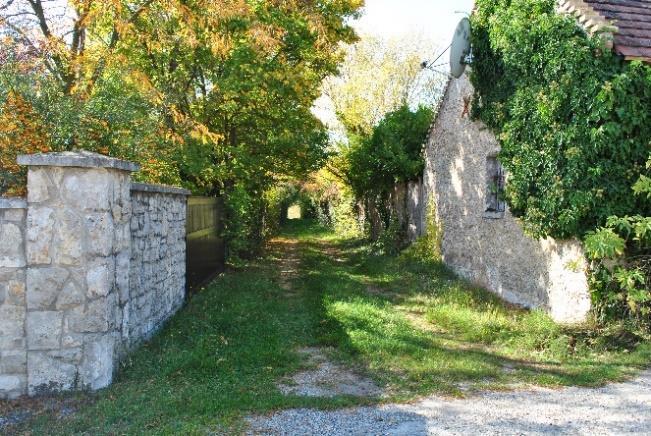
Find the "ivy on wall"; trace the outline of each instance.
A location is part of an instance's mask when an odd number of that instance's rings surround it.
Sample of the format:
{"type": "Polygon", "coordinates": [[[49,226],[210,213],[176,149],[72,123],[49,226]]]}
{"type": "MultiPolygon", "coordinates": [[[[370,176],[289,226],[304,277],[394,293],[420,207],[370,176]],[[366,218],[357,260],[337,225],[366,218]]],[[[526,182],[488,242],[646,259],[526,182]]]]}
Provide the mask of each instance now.
{"type": "Polygon", "coordinates": [[[591,284],[596,316],[600,318],[628,318],[651,326],[651,292],[649,275],[651,271],[651,195],[645,195],[651,169],[647,163],[651,155],[651,66],[638,62],[626,62],[608,50],[598,36],[589,37],[572,17],[556,13],[556,0],[477,0],[477,9],[472,18],[473,60],[471,80],[475,89],[473,116],[481,120],[497,134],[502,148],[499,158],[509,174],[506,196],[512,212],[521,218],[527,232],[532,236],[575,237],[585,240],[588,254],[592,260],[591,284]]]}
{"type": "Polygon", "coordinates": [[[528,231],[534,236],[579,237],[605,223],[608,217],[636,214],[651,215],[651,202],[646,198],[634,195],[631,188],[645,172],[651,146],[651,67],[638,62],[625,62],[604,48],[598,37],[589,38],[572,17],[560,15],[555,11],[555,0],[477,0],[478,11],[473,15],[473,66],[471,79],[476,91],[473,113],[498,133],[502,148],[500,159],[509,173],[507,196],[513,214],[522,217],[528,231]]]}

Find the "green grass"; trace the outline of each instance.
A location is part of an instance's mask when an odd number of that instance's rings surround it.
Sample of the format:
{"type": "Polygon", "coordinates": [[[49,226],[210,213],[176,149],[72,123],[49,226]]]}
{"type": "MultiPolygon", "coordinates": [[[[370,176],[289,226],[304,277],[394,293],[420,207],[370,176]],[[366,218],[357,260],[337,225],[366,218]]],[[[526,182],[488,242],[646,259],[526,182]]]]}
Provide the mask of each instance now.
{"type": "Polygon", "coordinates": [[[359,241],[341,240],[326,230],[304,221],[290,223],[283,236],[298,240],[297,251],[301,259],[300,273],[293,280],[292,293],[282,288],[278,275],[283,244],[275,244],[265,258],[220,276],[212,285],[194,297],[155,339],[133,354],[125,363],[112,387],[94,394],[71,394],[56,399],[77,411],[62,419],[55,408],[43,407],[21,430],[31,429],[35,434],[200,434],[241,429],[242,416],[293,407],[331,408],[371,402],[356,398],[311,399],[281,396],[274,384],[304,366],[296,349],[306,346],[333,346],[332,357],[372,377],[391,394],[383,401],[405,400],[432,393],[458,396],[472,389],[502,389],[521,384],[590,386],[627,377],[651,361],[650,343],[615,328],[598,334],[586,326],[563,329],[542,313],[522,311],[505,305],[495,297],[460,280],[439,264],[408,258],[379,256],[359,241]]]}

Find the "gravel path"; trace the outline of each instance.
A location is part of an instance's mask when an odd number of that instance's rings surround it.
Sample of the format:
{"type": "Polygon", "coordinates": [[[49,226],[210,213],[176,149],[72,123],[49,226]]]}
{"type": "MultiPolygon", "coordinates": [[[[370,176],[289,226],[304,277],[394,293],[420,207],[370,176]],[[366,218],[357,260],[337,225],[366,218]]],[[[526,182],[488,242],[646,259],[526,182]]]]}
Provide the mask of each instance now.
{"type": "Polygon", "coordinates": [[[249,435],[441,435],[487,434],[493,435],[556,434],[613,435],[633,434],[651,435],[651,370],[632,381],[596,389],[574,388],[555,390],[537,388],[525,391],[505,392],[491,392],[464,399],[450,399],[439,397],[431,397],[413,404],[355,408],[329,412],[304,409],[283,411],[272,416],[251,418],[249,435]]]}

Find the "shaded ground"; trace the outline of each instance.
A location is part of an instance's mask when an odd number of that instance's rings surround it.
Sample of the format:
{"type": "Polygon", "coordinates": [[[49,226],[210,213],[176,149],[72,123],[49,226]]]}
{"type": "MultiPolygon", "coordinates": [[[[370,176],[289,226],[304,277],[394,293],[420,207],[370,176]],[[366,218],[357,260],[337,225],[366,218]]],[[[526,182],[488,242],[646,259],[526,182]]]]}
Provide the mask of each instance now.
{"type": "Polygon", "coordinates": [[[351,431],[365,431],[364,420],[377,414],[388,427],[368,427],[375,433],[397,430],[389,425],[395,413],[416,414],[425,431],[444,404],[449,411],[458,397],[479,398],[525,398],[527,394],[484,392],[547,386],[596,386],[633,377],[651,361],[651,348],[643,336],[625,333],[617,326],[596,332],[591,328],[562,329],[541,313],[529,313],[507,305],[456,277],[439,264],[405,255],[398,258],[379,255],[362,241],[345,240],[308,222],[292,222],[283,235],[270,244],[266,257],[222,274],[215,282],[194,296],[159,335],[125,360],[113,386],[100,392],[68,394],[43,399],[0,402],[0,433],[63,434],[229,434],[246,432],[248,416],[265,416],[281,410],[309,409],[313,411],[275,415],[283,422],[293,415],[309,429],[310,418],[328,428],[351,414],[360,413],[358,423],[349,422],[351,431]],[[380,408],[344,409],[349,407],[414,401],[435,394],[428,412],[418,413],[418,406],[388,406],[389,416],[380,408]],[[332,416],[322,411],[345,408],[332,416]]]}

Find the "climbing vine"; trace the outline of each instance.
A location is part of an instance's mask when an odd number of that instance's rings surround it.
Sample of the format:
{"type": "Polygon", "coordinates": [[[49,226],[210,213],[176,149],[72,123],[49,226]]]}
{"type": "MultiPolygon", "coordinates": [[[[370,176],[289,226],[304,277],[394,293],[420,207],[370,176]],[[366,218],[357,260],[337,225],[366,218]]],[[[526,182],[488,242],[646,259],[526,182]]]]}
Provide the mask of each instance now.
{"type": "MultiPolygon", "coordinates": [[[[471,80],[476,89],[472,114],[497,132],[502,148],[499,158],[509,174],[506,196],[512,212],[521,218],[527,232],[534,236],[574,237],[583,238],[590,234],[593,248],[598,238],[591,233],[598,229],[603,243],[620,244],[618,256],[643,256],[649,252],[648,240],[635,238],[627,229],[651,216],[651,199],[646,195],[636,195],[635,190],[648,180],[650,170],[646,165],[651,147],[651,67],[640,62],[626,62],[607,49],[599,36],[589,37],[573,17],[557,14],[555,0],[477,0],[477,9],[472,18],[473,60],[471,80]],[[615,236],[607,240],[608,232],[615,236]]],[[[649,296],[648,277],[622,280],[621,268],[644,272],[626,260],[619,259],[621,269],[597,267],[592,281],[596,303],[629,306],[629,312],[649,296]],[[641,295],[635,305],[625,296],[637,294],[641,295]]],[[[594,258],[610,257],[610,253],[593,253],[594,258]]]]}

